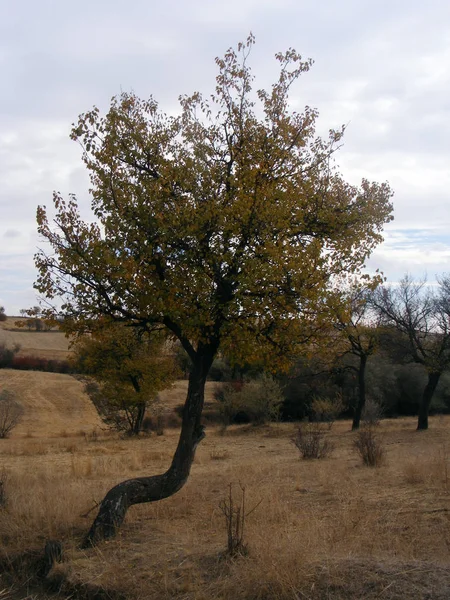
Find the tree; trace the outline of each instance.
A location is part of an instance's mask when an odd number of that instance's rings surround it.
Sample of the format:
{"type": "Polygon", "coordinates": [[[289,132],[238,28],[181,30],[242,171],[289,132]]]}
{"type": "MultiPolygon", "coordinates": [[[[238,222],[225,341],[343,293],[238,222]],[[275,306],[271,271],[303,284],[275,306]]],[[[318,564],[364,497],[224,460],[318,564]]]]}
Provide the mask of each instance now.
{"type": "Polygon", "coordinates": [[[40,306],[35,306],[28,309],[21,309],[20,312],[21,316],[27,320],[23,321],[16,321],[15,324],[17,327],[22,328],[26,326],[29,330],[35,329],[35,331],[39,332],[43,330],[48,331],[52,325],[52,321],[50,320],[47,321],[43,316],[43,312],[40,306]]]}
{"type": "Polygon", "coordinates": [[[340,334],[340,341],[344,346],[338,353],[340,359],[347,354],[357,357],[357,365],[347,365],[347,368],[352,370],[356,373],[358,382],[358,397],[352,424],[352,430],[359,429],[361,419],[366,401],[366,369],[368,360],[377,350],[380,333],[379,324],[374,317],[369,300],[370,296],[373,291],[373,286],[366,287],[363,282],[353,281],[340,294],[340,298],[334,308],[335,328],[340,334]]]}
{"type": "Polygon", "coordinates": [[[92,208],[97,222],[83,223],[74,195],[67,201],[58,193],[54,193],[55,218],[51,227],[45,206],[37,208],[38,231],[50,244],[52,252],[38,251],[35,260],[39,273],[36,288],[49,299],[62,297],[66,332],[80,332],[101,314],[142,328],[163,327],[182,344],[192,362],[179,442],[170,468],[162,475],[126,481],[107,492],[85,544],[113,534],[131,504],[159,500],[178,491],[187,480],[196,448],[205,435],[201,421],[206,377],[220,347],[226,356],[269,358],[280,366],[310,338],[312,326],[318,327],[329,280],[337,273],[357,270],[381,239],[382,226],[391,219],[390,186],[363,181],[359,189],[345,182],[330,161],[344,130],[330,131],[328,140],[315,136],[316,111],[308,107],[301,114],[290,110],[288,100],[290,86],[312,66],[292,49],[276,55],[281,75],[269,91],[252,92],[252,76],[247,61],[254,40],[252,36],[217,60],[216,92],[208,99],[198,93],[180,98],[181,112],[177,117],[163,114],[154,99],[140,100],[133,94],[123,94],[114,99],[104,118],[96,108],[80,116],[71,137],[80,142],[92,183],[92,208]]]}
{"type": "Polygon", "coordinates": [[[438,280],[439,285],[436,291],[426,285],[426,280],[416,281],[409,275],[405,275],[398,286],[389,286],[385,285],[377,289],[372,300],[373,305],[384,320],[385,324],[396,328],[402,336],[398,338],[398,343],[403,344],[414,362],[424,366],[427,372],[427,382],[424,388],[419,406],[418,423],[417,430],[428,430],[428,419],[429,409],[433,396],[442,374],[450,365],[450,276],[444,276],[438,280]]]}
{"type": "Polygon", "coordinates": [[[2,321],[6,321],[7,317],[6,313],[5,312],[5,308],[2,306],[0,306],[0,322],[2,321]]]}
{"type": "Polygon", "coordinates": [[[164,340],[162,336],[112,323],[107,325],[103,324],[94,330],[91,335],[80,337],[74,348],[74,362],[77,370],[91,376],[95,382],[87,381],[86,389],[104,422],[120,431],[125,431],[136,436],[141,430],[147,407],[155,401],[159,391],[170,386],[175,376],[175,367],[173,359],[164,350],[164,340]]]}

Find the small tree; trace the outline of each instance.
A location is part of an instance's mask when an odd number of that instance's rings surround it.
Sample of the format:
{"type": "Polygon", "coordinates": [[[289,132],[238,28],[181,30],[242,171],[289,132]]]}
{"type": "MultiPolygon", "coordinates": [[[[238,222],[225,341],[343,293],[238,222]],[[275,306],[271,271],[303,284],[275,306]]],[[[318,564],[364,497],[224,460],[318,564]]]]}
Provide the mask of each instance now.
{"type": "Polygon", "coordinates": [[[13,393],[7,390],[2,390],[0,393],[0,438],[6,438],[13,429],[17,426],[21,419],[23,414],[23,408],[19,402],[15,398],[13,393]]]}
{"type": "Polygon", "coordinates": [[[176,371],[173,359],[164,350],[164,339],[156,333],[144,332],[118,324],[109,323],[98,327],[89,335],[82,336],[75,345],[73,362],[77,370],[91,376],[93,380],[87,381],[85,389],[105,423],[117,430],[136,435],[141,431],[147,407],[156,401],[158,391],[169,387],[174,380],[176,371]]]}
{"type": "Polygon", "coordinates": [[[6,321],[7,317],[7,316],[5,312],[5,308],[2,306],[0,306],[0,322],[5,321],[6,321]]]}

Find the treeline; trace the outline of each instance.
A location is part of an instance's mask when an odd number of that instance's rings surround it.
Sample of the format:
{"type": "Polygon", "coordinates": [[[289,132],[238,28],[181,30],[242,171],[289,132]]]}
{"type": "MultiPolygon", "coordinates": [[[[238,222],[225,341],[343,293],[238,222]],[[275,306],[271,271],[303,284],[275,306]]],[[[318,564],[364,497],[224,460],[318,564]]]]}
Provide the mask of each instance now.
{"type": "MultiPolygon", "coordinates": [[[[313,403],[317,399],[341,399],[343,407],[342,417],[352,418],[358,402],[359,389],[357,376],[353,369],[355,359],[347,357],[339,360],[339,364],[329,369],[325,369],[318,359],[300,359],[288,374],[275,376],[275,380],[280,384],[283,396],[283,400],[280,407],[280,419],[290,421],[300,420],[311,416],[313,403]]],[[[367,398],[375,401],[381,406],[386,417],[407,416],[417,415],[423,389],[427,382],[427,370],[421,365],[403,360],[395,360],[386,349],[382,349],[367,364],[366,375],[367,398]]],[[[253,366],[231,366],[225,357],[221,357],[215,361],[211,370],[210,380],[223,382],[242,381],[254,381],[261,377],[263,370],[253,366]]],[[[430,408],[430,414],[443,413],[450,413],[450,373],[446,372],[442,376],[433,397],[430,408]]]]}

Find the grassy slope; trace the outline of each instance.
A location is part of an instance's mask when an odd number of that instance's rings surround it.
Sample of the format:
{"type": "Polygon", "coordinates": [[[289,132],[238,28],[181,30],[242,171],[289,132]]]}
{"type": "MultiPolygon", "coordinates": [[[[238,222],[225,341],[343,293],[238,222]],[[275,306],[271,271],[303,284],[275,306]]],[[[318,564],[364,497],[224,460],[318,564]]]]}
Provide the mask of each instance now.
{"type": "Polygon", "coordinates": [[[69,343],[64,334],[58,331],[38,332],[19,328],[15,326],[15,321],[24,321],[19,318],[10,317],[5,321],[0,323],[0,344],[3,343],[11,347],[18,343],[20,347],[19,355],[32,355],[52,359],[66,359],[69,353],[69,343]]]}
{"type": "Polygon", "coordinates": [[[26,434],[35,437],[45,437],[83,431],[90,431],[101,426],[101,422],[96,411],[89,399],[83,392],[83,384],[72,377],[67,375],[34,371],[23,371],[8,369],[0,369],[0,389],[6,389],[13,392],[24,408],[24,415],[22,421],[12,433],[12,437],[21,437],[26,434]]]}

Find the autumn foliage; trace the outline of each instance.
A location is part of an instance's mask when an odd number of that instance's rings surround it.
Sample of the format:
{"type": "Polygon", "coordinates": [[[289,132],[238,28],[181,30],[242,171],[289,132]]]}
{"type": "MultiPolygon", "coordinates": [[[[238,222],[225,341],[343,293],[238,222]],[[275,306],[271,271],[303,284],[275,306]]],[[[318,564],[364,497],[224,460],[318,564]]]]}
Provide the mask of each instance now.
{"type": "Polygon", "coordinates": [[[165,474],[142,481],[131,480],[109,490],[85,543],[113,534],[131,503],[157,500],[177,492],[187,479],[197,445],[205,435],[201,422],[206,378],[219,349],[232,358],[271,362],[274,368],[284,367],[323,323],[330,279],[343,272],[358,272],[375,246],[382,241],[382,226],[391,219],[390,186],[363,180],[359,188],[346,182],[330,161],[343,135],[343,128],[331,130],[325,139],[316,135],[317,110],[307,107],[301,112],[292,111],[289,100],[290,87],[313,65],[292,49],[276,55],[280,75],[269,90],[253,89],[253,77],[248,62],[255,38],[251,37],[216,60],[218,71],[214,94],[181,96],[179,115],[166,115],[153,98],[143,100],[128,92],[114,98],[105,116],[96,107],[80,116],[71,135],[83,147],[83,159],[91,176],[93,221],[82,221],[75,196],[65,199],[58,192],[53,195],[55,215],[51,221],[45,206],[37,209],[38,230],[51,248],[37,252],[35,260],[39,273],[36,288],[49,299],[63,298],[64,327],[69,333],[87,330],[101,314],[141,329],[163,328],[181,343],[191,362],[189,389],[183,413],[181,436],[171,467],[165,474]]]}

